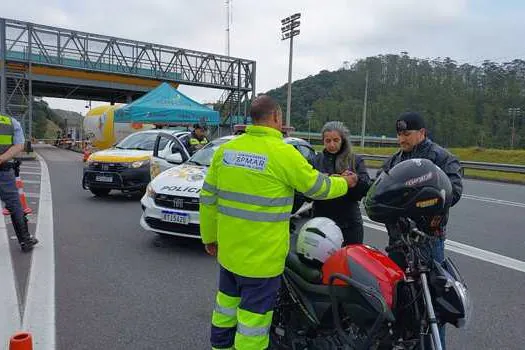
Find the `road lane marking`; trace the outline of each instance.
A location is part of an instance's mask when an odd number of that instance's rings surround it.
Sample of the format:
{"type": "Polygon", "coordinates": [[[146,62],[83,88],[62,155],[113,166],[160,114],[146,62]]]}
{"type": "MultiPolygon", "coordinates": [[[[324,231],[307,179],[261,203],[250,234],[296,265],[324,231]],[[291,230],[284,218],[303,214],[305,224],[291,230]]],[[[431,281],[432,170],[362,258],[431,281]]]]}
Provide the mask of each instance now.
{"type": "Polygon", "coordinates": [[[34,180],[29,180],[23,179],[23,183],[26,184],[40,184],[41,182],[42,181],[34,180]]]}
{"type": "MultiPolygon", "coordinates": [[[[484,250],[458,242],[452,241],[447,239],[445,242],[445,248],[450,251],[494,264],[525,273],[525,262],[523,261],[512,258],[492,252],[484,250]]],[[[388,232],[385,227],[374,222],[364,215],[363,220],[369,220],[371,221],[364,221],[363,226],[384,232],[388,232]]]]}
{"type": "Polygon", "coordinates": [[[39,172],[38,172],[22,171],[24,170],[20,171],[20,174],[23,175],[39,175],[40,177],[41,173],[39,172]]]}
{"type": "Polygon", "coordinates": [[[17,295],[15,283],[15,277],[8,236],[7,235],[7,230],[5,221],[0,218],[0,277],[2,280],[2,287],[0,287],[0,341],[7,343],[8,339],[16,332],[20,330],[21,322],[20,317],[20,313],[17,295]]]}
{"type": "Polygon", "coordinates": [[[39,245],[34,248],[28,287],[26,305],[22,323],[24,329],[32,333],[35,349],[55,349],[56,344],[55,311],[55,268],[54,245],[53,210],[51,186],[49,172],[46,162],[41,156],[37,154],[42,170],[38,217],[36,229],[36,235],[40,241],[39,245]]]}
{"type": "Polygon", "coordinates": [[[28,171],[35,170],[40,170],[40,167],[38,166],[29,166],[21,165],[20,168],[22,170],[30,170],[28,171]]]}
{"type": "Polygon", "coordinates": [[[462,198],[474,200],[484,202],[503,205],[525,208],[525,203],[515,202],[498,199],[487,197],[476,196],[474,195],[462,194],[462,198]]]}

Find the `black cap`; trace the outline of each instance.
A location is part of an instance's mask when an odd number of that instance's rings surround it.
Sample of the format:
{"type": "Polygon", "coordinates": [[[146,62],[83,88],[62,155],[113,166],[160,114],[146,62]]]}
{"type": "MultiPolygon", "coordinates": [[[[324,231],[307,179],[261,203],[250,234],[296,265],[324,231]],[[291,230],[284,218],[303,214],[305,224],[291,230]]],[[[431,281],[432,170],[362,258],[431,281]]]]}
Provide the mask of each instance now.
{"type": "Polygon", "coordinates": [[[195,123],[193,126],[194,129],[201,129],[205,130],[206,128],[206,126],[204,124],[200,123],[195,123]]]}
{"type": "Polygon", "coordinates": [[[406,112],[402,113],[396,122],[396,130],[398,133],[403,131],[410,130],[419,130],[425,128],[425,124],[423,118],[419,113],[415,112],[406,112]]]}

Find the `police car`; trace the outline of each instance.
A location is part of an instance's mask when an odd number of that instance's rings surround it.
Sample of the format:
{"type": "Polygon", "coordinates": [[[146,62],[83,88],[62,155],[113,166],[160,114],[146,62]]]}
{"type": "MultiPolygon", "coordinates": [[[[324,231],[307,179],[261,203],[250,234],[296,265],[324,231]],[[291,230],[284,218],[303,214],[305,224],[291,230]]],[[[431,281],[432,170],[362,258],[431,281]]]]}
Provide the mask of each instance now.
{"type": "MultiPolygon", "coordinates": [[[[200,239],[199,218],[199,197],[206,173],[216,150],[223,144],[238,136],[225,136],[211,142],[193,155],[188,161],[183,164],[169,168],[158,175],[151,181],[147,188],[146,193],[141,200],[143,212],[140,222],[141,226],[146,230],[161,234],[195,238],[200,239]]],[[[315,156],[315,151],[309,143],[299,138],[287,137],[283,140],[298,149],[309,161],[315,156]]],[[[303,203],[302,196],[297,196],[293,211],[299,209],[303,203]]],[[[169,166],[161,162],[160,169],[169,166]]],[[[154,159],[160,159],[155,152],[154,159]]],[[[174,158],[165,154],[164,158],[174,158]]]]}

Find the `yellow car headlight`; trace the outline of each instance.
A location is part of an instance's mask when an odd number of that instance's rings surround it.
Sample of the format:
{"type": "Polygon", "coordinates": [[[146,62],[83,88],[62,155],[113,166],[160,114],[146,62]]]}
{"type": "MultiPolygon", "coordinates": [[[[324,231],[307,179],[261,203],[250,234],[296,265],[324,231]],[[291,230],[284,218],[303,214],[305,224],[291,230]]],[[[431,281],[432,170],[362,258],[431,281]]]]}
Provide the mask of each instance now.
{"type": "Polygon", "coordinates": [[[139,168],[145,165],[150,162],[147,160],[144,160],[140,161],[136,161],[131,163],[131,168],[139,168]]]}

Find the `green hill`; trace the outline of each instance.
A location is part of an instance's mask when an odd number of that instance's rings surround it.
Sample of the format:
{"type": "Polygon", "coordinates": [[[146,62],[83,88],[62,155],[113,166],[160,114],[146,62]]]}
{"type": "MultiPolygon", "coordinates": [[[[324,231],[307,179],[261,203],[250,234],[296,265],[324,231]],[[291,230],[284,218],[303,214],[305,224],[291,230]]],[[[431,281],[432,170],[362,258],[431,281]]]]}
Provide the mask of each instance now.
{"type": "MultiPolygon", "coordinates": [[[[311,123],[312,131],[318,131],[327,120],[340,120],[345,122],[353,134],[360,134],[366,71],[369,71],[369,100],[367,122],[367,135],[395,136],[394,121],[401,112],[410,110],[419,111],[425,117],[431,138],[447,147],[459,147],[510,148],[513,122],[515,127],[514,148],[525,148],[525,118],[520,111],[525,111],[525,60],[516,60],[502,64],[486,61],[478,66],[467,64],[460,65],[450,58],[423,59],[413,58],[404,53],[400,55],[381,55],[360,60],[348,68],[335,71],[322,71],[316,75],[292,83],[292,125],[298,130],[308,130],[307,111],[315,111],[311,123]],[[521,108],[514,116],[509,108],[521,108]]],[[[266,92],[286,108],[286,85],[266,92]]]]}
{"type": "Polygon", "coordinates": [[[56,138],[57,132],[59,130],[63,130],[66,126],[66,122],[68,126],[75,126],[80,124],[82,116],[76,112],[60,110],[61,109],[51,109],[45,100],[35,100],[33,104],[33,136],[38,139],[52,139],[56,138]]]}

